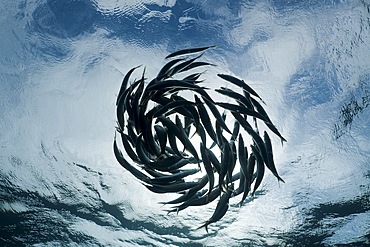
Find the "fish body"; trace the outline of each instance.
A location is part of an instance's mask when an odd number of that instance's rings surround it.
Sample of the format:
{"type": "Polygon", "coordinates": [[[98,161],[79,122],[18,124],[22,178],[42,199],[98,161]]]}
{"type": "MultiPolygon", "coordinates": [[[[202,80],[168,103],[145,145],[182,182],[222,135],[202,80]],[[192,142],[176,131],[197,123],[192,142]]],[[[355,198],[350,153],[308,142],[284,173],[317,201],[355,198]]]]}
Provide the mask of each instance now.
{"type": "Polygon", "coordinates": [[[247,92],[253,95],[261,100],[262,100],[260,96],[248,85],[242,80],[239,79],[233,76],[224,74],[218,74],[218,76],[225,80],[226,80],[238,86],[247,92]]]}
{"type": "Polygon", "coordinates": [[[143,148],[145,148],[142,146],[146,144],[142,141],[142,133],[138,136],[136,144],[136,152],[140,162],[146,164],[150,163],[151,161],[150,159],[145,152],[143,148]]]}
{"type": "Polygon", "coordinates": [[[204,51],[208,49],[218,47],[216,46],[207,46],[209,47],[193,48],[180,50],[172,53],[167,56],[166,59],[172,58],[173,57],[182,55],[186,55],[190,54],[204,51]]]}
{"type": "Polygon", "coordinates": [[[214,104],[215,103],[213,103],[203,96],[204,97],[202,97],[204,101],[208,107],[211,111],[213,115],[224,130],[225,129],[228,133],[232,134],[218,110],[214,104]]]}
{"type": "Polygon", "coordinates": [[[228,88],[221,87],[220,89],[216,89],[215,91],[219,93],[234,99],[235,100],[241,104],[245,107],[252,110],[254,108],[250,100],[250,97],[246,97],[241,94],[238,93],[228,88]]]}
{"type": "Polygon", "coordinates": [[[158,193],[168,193],[184,191],[193,187],[197,185],[199,183],[195,182],[183,182],[181,183],[177,183],[165,185],[153,184],[150,185],[144,184],[147,188],[153,192],[158,193]]]}
{"type": "Polygon", "coordinates": [[[163,106],[155,113],[153,117],[157,117],[163,115],[168,111],[171,109],[175,109],[179,107],[189,106],[193,106],[196,105],[192,102],[185,100],[174,100],[163,106]]]}
{"type": "Polygon", "coordinates": [[[228,209],[229,205],[229,200],[232,193],[232,191],[231,189],[229,190],[221,196],[221,197],[212,216],[202,225],[198,228],[196,229],[199,229],[205,227],[205,228],[208,234],[208,225],[215,222],[219,220],[224,216],[228,209]]]}
{"type": "Polygon", "coordinates": [[[267,120],[264,120],[268,128],[278,136],[280,137],[282,143],[287,141],[280,133],[270,119],[261,104],[257,103],[259,102],[252,98],[251,99],[252,104],[256,107],[257,111],[267,120]]]}
{"type": "Polygon", "coordinates": [[[206,147],[202,144],[204,143],[200,143],[200,147],[201,155],[203,163],[204,166],[208,177],[209,182],[209,186],[208,197],[209,197],[211,192],[214,185],[215,180],[214,176],[214,172],[212,167],[211,162],[208,156],[208,154],[206,151],[206,147]]]}
{"type": "MultiPolygon", "coordinates": [[[[192,189],[195,187],[193,187],[181,196],[171,201],[165,202],[158,202],[161,204],[176,204],[181,203],[189,199],[195,198],[196,197],[201,197],[209,190],[205,189],[200,191],[196,191],[192,189]]],[[[173,210],[175,211],[169,210],[167,211],[170,212],[168,213],[177,211],[177,209],[173,210]]]]}
{"type": "Polygon", "coordinates": [[[219,188],[222,189],[222,185],[226,184],[225,183],[225,178],[228,173],[231,166],[230,161],[231,163],[231,158],[232,152],[228,141],[223,137],[223,143],[221,155],[221,160],[219,178],[219,188]]]}
{"type": "Polygon", "coordinates": [[[150,179],[149,183],[154,184],[169,184],[181,180],[185,177],[196,173],[200,170],[198,169],[188,169],[190,170],[181,171],[170,175],[166,175],[150,179]]]}
{"type": "Polygon", "coordinates": [[[157,138],[159,142],[161,151],[161,154],[165,154],[165,150],[167,142],[167,132],[165,128],[163,126],[159,125],[154,125],[154,130],[155,128],[157,138]]]}
{"type": "Polygon", "coordinates": [[[284,183],[286,182],[279,176],[274,163],[272,150],[272,146],[271,141],[266,131],[264,131],[264,141],[267,154],[267,166],[270,170],[275,176],[278,180],[284,183]]]}
{"type": "Polygon", "coordinates": [[[170,77],[170,68],[176,64],[177,63],[184,60],[184,58],[182,58],[178,59],[172,60],[164,65],[159,72],[156,78],[158,82],[162,80],[170,77]]]}
{"type": "Polygon", "coordinates": [[[147,87],[146,89],[152,91],[161,90],[162,94],[172,89],[172,88],[176,88],[177,90],[182,89],[203,89],[203,88],[197,85],[186,81],[180,80],[176,80],[172,79],[174,80],[168,80],[162,81],[147,87]]]}
{"type": "Polygon", "coordinates": [[[123,167],[127,170],[133,175],[140,180],[144,182],[148,182],[150,181],[150,177],[149,177],[137,169],[128,162],[127,161],[123,156],[121,152],[118,148],[116,141],[116,138],[114,138],[114,140],[113,147],[115,156],[117,160],[121,165],[123,167]]]}
{"type": "Polygon", "coordinates": [[[133,161],[138,162],[139,162],[139,159],[134,150],[133,150],[129,141],[129,136],[126,134],[122,132],[120,132],[121,136],[121,139],[125,150],[128,155],[133,161]]]}
{"type": "Polygon", "coordinates": [[[210,118],[208,113],[203,104],[200,100],[196,95],[194,95],[200,118],[201,122],[202,122],[205,129],[208,134],[211,138],[213,140],[217,143],[217,139],[216,134],[212,126],[210,118]]]}
{"type": "Polygon", "coordinates": [[[236,105],[229,103],[220,102],[216,102],[216,104],[224,108],[233,112],[241,113],[242,114],[252,116],[260,119],[264,121],[266,121],[265,117],[263,116],[259,113],[255,111],[242,106],[236,105]]]}
{"type": "Polygon", "coordinates": [[[199,159],[199,157],[197,152],[191,141],[189,139],[185,132],[181,122],[177,114],[176,117],[176,125],[178,128],[179,132],[181,136],[180,142],[181,141],[182,141],[184,145],[185,149],[187,149],[198,161],[199,159]]]}
{"type": "Polygon", "coordinates": [[[181,156],[173,155],[169,156],[165,156],[165,158],[154,160],[156,161],[149,162],[145,164],[148,167],[161,171],[167,171],[178,170],[176,169],[183,167],[181,166],[180,166],[175,169],[173,167],[174,164],[176,164],[182,160],[184,160],[181,156]]]}
{"type": "Polygon", "coordinates": [[[234,121],[234,125],[232,134],[230,140],[234,140],[234,142],[239,134],[240,128],[240,123],[238,121],[234,121]]]}
{"type": "Polygon", "coordinates": [[[196,59],[200,58],[203,54],[200,55],[196,57],[183,62],[172,68],[169,73],[171,77],[172,76],[176,74],[190,69],[192,67],[188,68],[188,67],[192,65],[196,59]]]}
{"type": "Polygon", "coordinates": [[[258,147],[258,148],[265,163],[267,164],[267,153],[264,142],[263,141],[259,134],[255,132],[248,122],[239,114],[235,112],[232,112],[232,113],[237,120],[241,125],[251,136],[254,141],[258,147]]]}
{"type": "Polygon", "coordinates": [[[119,100],[120,100],[122,95],[124,91],[126,91],[127,86],[129,79],[131,75],[134,71],[135,70],[141,66],[140,64],[139,66],[135,67],[129,70],[131,71],[127,72],[121,84],[120,90],[117,97],[116,105],[118,105],[119,100]]]}
{"type": "Polygon", "coordinates": [[[208,157],[213,165],[214,168],[216,169],[217,173],[220,173],[221,168],[221,164],[215,155],[210,149],[206,149],[206,150],[208,157]]]}
{"type": "Polygon", "coordinates": [[[253,197],[255,193],[255,192],[258,188],[262,181],[264,175],[265,169],[262,158],[259,151],[252,145],[251,148],[253,153],[256,158],[257,164],[257,173],[256,180],[252,194],[253,197]]]}

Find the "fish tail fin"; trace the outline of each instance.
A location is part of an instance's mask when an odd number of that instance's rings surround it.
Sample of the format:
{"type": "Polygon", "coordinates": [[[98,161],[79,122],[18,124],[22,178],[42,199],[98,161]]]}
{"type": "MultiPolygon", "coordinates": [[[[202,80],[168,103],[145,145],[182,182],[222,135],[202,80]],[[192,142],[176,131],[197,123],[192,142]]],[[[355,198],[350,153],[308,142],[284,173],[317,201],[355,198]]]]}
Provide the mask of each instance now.
{"type": "MultiPolygon", "coordinates": [[[[168,203],[166,202],[156,202],[162,206],[160,207],[162,207],[168,203]]],[[[167,211],[166,209],[165,211],[167,211]]]]}
{"type": "Polygon", "coordinates": [[[205,225],[206,221],[201,223],[202,225],[195,229],[198,230],[202,228],[206,226],[205,225]]]}
{"type": "Polygon", "coordinates": [[[208,232],[208,226],[209,222],[207,221],[201,223],[203,224],[199,227],[195,229],[198,230],[204,227],[205,227],[207,234],[208,232]]]}
{"type": "Polygon", "coordinates": [[[254,200],[254,195],[256,190],[253,190],[252,194],[251,192],[251,196],[254,200]]]}
{"type": "Polygon", "coordinates": [[[284,183],[286,182],[281,178],[281,177],[277,175],[278,182],[279,181],[280,181],[284,183]]]}
{"type": "Polygon", "coordinates": [[[193,138],[197,133],[199,135],[196,130],[189,139],[193,138]]]}
{"type": "Polygon", "coordinates": [[[218,143],[215,142],[213,142],[209,149],[211,149],[218,143]]]}
{"type": "Polygon", "coordinates": [[[168,215],[173,211],[171,210],[162,210],[168,213],[166,214],[168,215]]]}
{"type": "Polygon", "coordinates": [[[288,142],[287,141],[285,138],[281,136],[280,138],[282,146],[283,146],[284,142],[288,142]]]}

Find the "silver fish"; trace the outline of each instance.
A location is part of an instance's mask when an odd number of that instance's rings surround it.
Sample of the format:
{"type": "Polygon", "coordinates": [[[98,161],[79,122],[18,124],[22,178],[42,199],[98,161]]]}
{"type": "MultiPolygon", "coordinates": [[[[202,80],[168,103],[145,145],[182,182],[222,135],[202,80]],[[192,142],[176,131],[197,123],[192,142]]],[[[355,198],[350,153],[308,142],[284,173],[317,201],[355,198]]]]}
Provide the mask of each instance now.
{"type": "Polygon", "coordinates": [[[225,95],[234,99],[241,104],[246,107],[252,110],[253,109],[254,109],[252,104],[250,100],[250,97],[246,97],[228,88],[221,87],[221,89],[215,89],[215,91],[221,94],[225,95]]]}
{"type": "Polygon", "coordinates": [[[120,90],[117,97],[116,105],[118,105],[119,100],[120,100],[123,93],[126,89],[129,79],[131,75],[134,71],[135,70],[141,66],[143,65],[139,65],[139,66],[133,68],[128,72],[126,74],[122,82],[120,90]]]}
{"type": "Polygon", "coordinates": [[[188,169],[190,170],[181,171],[174,174],[168,175],[163,176],[150,179],[150,183],[153,184],[169,184],[175,182],[177,182],[181,180],[185,177],[196,173],[200,170],[198,169],[188,169]]]}
{"type": "Polygon", "coordinates": [[[154,130],[155,128],[156,133],[160,146],[161,150],[161,154],[165,154],[165,150],[167,142],[167,132],[165,128],[163,126],[159,125],[154,125],[154,130]]]}
{"type": "Polygon", "coordinates": [[[153,192],[158,193],[165,193],[178,192],[186,190],[198,185],[198,183],[196,182],[181,182],[183,183],[178,183],[166,185],[151,184],[151,185],[144,184],[147,188],[153,192]]]}
{"type": "Polygon", "coordinates": [[[210,158],[209,160],[208,154],[204,145],[202,144],[204,143],[200,143],[200,148],[203,164],[205,168],[209,181],[209,186],[208,197],[209,197],[215,182],[214,173],[211,163],[210,158]]]}
{"type": "MultiPolygon", "coordinates": [[[[170,76],[170,68],[180,61],[184,60],[184,58],[179,58],[181,59],[176,59],[169,62],[163,66],[156,77],[157,81],[161,81],[163,79],[169,78],[170,76]]],[[[153,81],[152,85],[154,83],[153,81]]]]}
{"type": "Polygon", "coordinates": [[[166,59],[168,59],[176,56],[185,55],[189,54],[194,53],[200,52],[208,49],[218,47],[216,46],[207,46],[209,47],[193,48],[180,50],[172,53],[167,56],[166,59]]]}
{"type": "Polygon", "coordinates": [[[113,147],[115,156],[118,162],[127,170],[133,175],[140,180],[144,182],[148,182],[150,181],[150,177],[149,177],[143,173],[138,170],[133,166],[129,163],[127,161],[123,156],[120,150],[118,149],[116,141],[116,136],[114,139],[113,147]]]}
{"type": "Polygon", "coordinates": [[[231,185],[231,188],[225,193],[221,196],[221,198],[217,204],[216,208],[212,216],[202,225],[198,228],[196,229],[199,229],[205,227],[205,228],[208,234],[208,225],[215,222],[219,220],[224,216],[228,209],[229,205],[229,200],[232,193],[233,185],[231,185]]]}
{"type": "Polygon", "coordinates": [[[255,100],[251,98],[251,101],[256,108],[259,113],[266,118],[265,123],[269,129],[273,132],[278,136],[280,137],[282,145],[283,143],[288,141],[284,138],[273,124],[271,120],[270,119],[262,106],[255,100]]]}
{"type": "Polygon", "coordinates": [[[209,108],[216,119],[223,128],[224,129],[229,133],[232,134],[228,127],[227,126],[224,120],[221,116],[221,115],[218,110],[213,103],[208,100],[207,98],[203,97],[202,97],[204,101],[208,107],[209,108]]]}
{"type": "Polygon", "coordinates": [[[251,148],[253,153],[256,158],[257,162],[257,173],[256,180],[252,194],[253,197],[255,193],[255,192],[258,188],[262,181],[264,174],[265,170],[262,158],[258,150],[252,145],[251,148]]]}
{"type": "Polygon", "coordinates": [[[194,95],[200,118],[206,131],[213,141],[217,142],[217,139],[216,134],[212,126],[210,118],[203,104],[200,100],[196,95],[194,95]]]}
{"type": "Polygon", "coordinates": [[[264,141],[267,153],[267,166],[275,176],[278,180],[284,183],[286,182],[278,175],[278,174],[274,163],[272,150],[272,146],[271,141],[266,131],[264,131],[264,141]]]}
{"type": "Polygon", "coordinates": [[[218,76],[225,80],[226,80],[240,87],[249,93],[255,96],[261,100],[262,101],[263,101],[259,95],[249,86],[242,80],[239,79],[233,76],[224,74],[218,74],[218,76]]]}
{"type": "Polygon", "coordinates": [[[229,110],[233,112],[237,112],[242,114],[252,116],[260,119],[264,121],[267,121],[266,118],[259,113],[255,111],[242,106],[236,105],[229,103],[220,102],[216,102],[216,104],[224,108],[225,109],[229,110]]]}

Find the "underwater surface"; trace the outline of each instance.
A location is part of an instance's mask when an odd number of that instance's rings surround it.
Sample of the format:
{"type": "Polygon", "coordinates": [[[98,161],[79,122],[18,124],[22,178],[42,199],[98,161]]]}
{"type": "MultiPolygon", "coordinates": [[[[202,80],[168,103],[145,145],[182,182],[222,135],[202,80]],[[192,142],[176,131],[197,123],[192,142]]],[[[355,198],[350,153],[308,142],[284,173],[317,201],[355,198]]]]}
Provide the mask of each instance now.
{"type": "Polygon", "coordinates": [[[292,0],[233,1],[157,0],[42,0],[36,1],[17,0],[1,2],[0,80],[0,246],[340,246],[370,246],[370,0],[339,1],[317,0],[304,1],[292,0]],[[238,203],[240,199],[230,200],[230,208],[223,218],[209,226],[209,232],[197,228],[212,215],[217,202],[167,215],[165,206],[157,203],[177,198],[171,194],[154,194],[117,163],[112,148],[116,125],[116,99],[124,75],[134,66],[144,65],[133,73],[133,78],[140,78],[144,67],[148,78],[153,78],[166,62],[165,57],[175,50],[214,45],[218,47],[206,51],[202,59],[218,66],[208,68],[204,75],[204,86],[226,86],[213,77],[218,73],[228,73],[244,79],[266,101],[265,110],[287,141],[283,146],[277,136],[272,137],[276,167],[286,183],[279,183],[269,170],[254,197],[249,196],[241,208],[238,203]]]}

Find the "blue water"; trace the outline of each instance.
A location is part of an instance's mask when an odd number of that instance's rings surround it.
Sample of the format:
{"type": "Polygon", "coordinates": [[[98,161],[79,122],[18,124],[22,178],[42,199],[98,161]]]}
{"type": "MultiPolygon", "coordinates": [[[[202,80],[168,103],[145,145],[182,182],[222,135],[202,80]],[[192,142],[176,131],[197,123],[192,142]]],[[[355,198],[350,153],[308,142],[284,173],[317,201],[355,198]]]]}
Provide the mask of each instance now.
{"type": "MultiPolygon", "coordinates": [[[[17,0],[0,2],[0,61],[0,246],[327,246],[370,246],[370,39],[370,4],[369,0],[347,1],[218,1],[172,0],[132,1],[86,0],[76,1],[58,0],[24,1],[17,0]],[[176,49],[217,45],[216,49],[207,51],[203,59],[218,65],[204,74],[207,82],[223,87],[223,82],[215,80],[215,73],[229,73],[244,79],[264,98],[266,111],[288,142],[282,147],[278,138],[273,139],[276,167],[286,183],[278,183],[271,173],[267,173],[259,191],[239,209],[238,198],[231,200],[230,210],[223,219],[209,226],[209,232],[195,229],[212,215],[217,202],[201,207],[189,208],[179,213],[167,215],[159,202],[172,199],[174,195],[158,195],[150,192],[116,162],[112,149],[115,127],[115,101],[123,76],[130,68],[143,64],[148,78],[152,78],[165,63],[164,57],[176,49]]],[[[141,77],[141,70],[134,77],[141,77]]]]}

